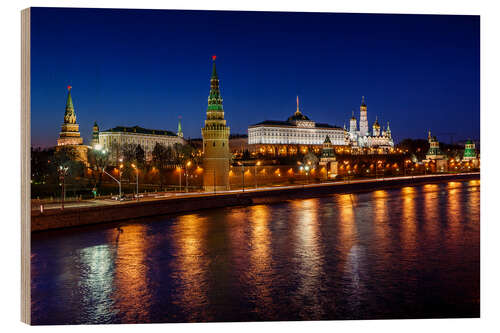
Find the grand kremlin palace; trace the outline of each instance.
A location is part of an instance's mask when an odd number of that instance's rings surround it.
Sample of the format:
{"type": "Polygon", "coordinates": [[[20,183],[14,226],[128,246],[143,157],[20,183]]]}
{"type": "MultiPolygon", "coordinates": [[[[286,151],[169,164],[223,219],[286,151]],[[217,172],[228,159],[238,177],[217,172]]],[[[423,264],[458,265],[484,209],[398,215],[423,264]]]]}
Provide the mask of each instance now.
{"type": "Polygon", "coordinates": [[[389,125],[387,123],[387,128],[381,130],[377,120],[374,121],[372,133],[368,129],[367,110],[366,104],[363,98],[360,108],[360,127],[358,132],[354,114],[350,121],[350,130],[324,123],[316,123],[300,112],[298,97],[297,98],[297,108],[294,114],[285,121],[273,120],[267,120],[248,127],[248,141],[249,147],[252,152],[256,152],[279,155],[287,155],[297,153],[299,149],[303,154],[310,150],[319,152],[327,136],[334,146],[348,147],[354,150],[361,148],[376,148],[386,151],[394,146],[389,125]]]}

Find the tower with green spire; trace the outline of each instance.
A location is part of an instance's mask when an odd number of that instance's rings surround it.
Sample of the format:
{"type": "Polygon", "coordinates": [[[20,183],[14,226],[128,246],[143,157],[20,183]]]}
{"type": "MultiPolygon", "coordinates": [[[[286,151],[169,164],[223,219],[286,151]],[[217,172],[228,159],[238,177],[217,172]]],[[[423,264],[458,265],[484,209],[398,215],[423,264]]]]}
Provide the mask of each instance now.
{"type": "Polygon", "coordinates": [[[466,141],[465,146],[463,158],[464,161],[467,161],[476,159],[477,155],[476,154],[475,143],[471,140],[470,139],[466,141]]]}
{"type": "Polygon", "coordinates": [[[178,125],[177,136],[183,138],[183,134],[181,124],[181,116],[179,116],[178,125]]]}
{"type": "Polygon", "coordinates": [[[335,178],[338,172],[338,162],[335,155],[334,148],[328,135],[327,135],[324,141],[322,149],[322,153],[319,164],[325,167],[324,172],[325,178],[335,178]]]}
{"type": "Polygon", "coordinates": [[[76,121],[76,116],[73,104],[71,93],[71,86],[68,86],[68,92],[65,111],[64,119],[59,137],[57,141],[57,146],[74,145],[83,145],[83,138],[81,138],[79,130],[79,126],[76,121]]]}
{"type": "Polygon", "coordinates": [[[230,129],[226,124],[222,102],[223,102],[220,91],[219,80],[215,62],[216,56],[213,56],[212,74],[210,82],[210,92],[208,98],[208,105],[206,115],[205,126],[201,129],[203,140],[203,150],[204,156],[203,160],[204,172],[203,182],[205,191],[229,190],[229,161],[230,157],[229,146],[229,137],[230,129]]]}
{"type": "Polygon", "coordinates": [[[93,127],[92,136],[92,140],[91,145],[94,147],[99,144],[99,127],[96,121],[95,120],[93,127]]]}

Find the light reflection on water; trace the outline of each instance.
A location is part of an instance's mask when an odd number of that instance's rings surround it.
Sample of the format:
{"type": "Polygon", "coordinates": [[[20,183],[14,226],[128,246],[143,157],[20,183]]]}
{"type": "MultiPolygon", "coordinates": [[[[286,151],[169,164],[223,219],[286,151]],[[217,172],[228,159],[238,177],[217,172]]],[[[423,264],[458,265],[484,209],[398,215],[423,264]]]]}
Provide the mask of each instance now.
{"type": "Polygon", "coordinates": [[[427,185],[354,194],[342,194],[275,204],[201,211],[193,214],[145,219],[123,223],[121,233],[113,226],[106,225],[34,234],[32,242],[32,319],[35,324],[272,320],[376,318],[471,317],[479,316],[479,223],[480,181],[469,181],[427,185]]]}

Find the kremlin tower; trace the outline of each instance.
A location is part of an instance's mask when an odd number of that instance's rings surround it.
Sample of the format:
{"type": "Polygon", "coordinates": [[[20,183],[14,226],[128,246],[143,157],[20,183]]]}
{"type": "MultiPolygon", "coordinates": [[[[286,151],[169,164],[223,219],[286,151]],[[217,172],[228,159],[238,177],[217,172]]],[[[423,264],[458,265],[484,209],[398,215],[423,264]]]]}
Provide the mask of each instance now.
{"type": "Polygon", "coordinates": [[[378,122],[378,117],[376,117],[376,119],[372,127],[373,129],[373,136],[380,136],[380,126],[378,122]]]}
{"type": "Polygon", "coordinates": [[[350,120],[350,126],[349,130],[351,133],[355,133],[357,130],[357,122],[356,118],[354,114],[354,110],[353,108],[352,115],[352,116],[350,120]]]}
{"type": "Polygon", "coordinates": [[[204,172],[203,184],[205,191],[229,190],[229,161],[230,157],[229,146],[229,138],[230,128],[226,125],[219,85],[219,80],[217,75],[215,62],[216,56],[212,57],[213,63],[212,74],[210,84],[210,91],[208,99],[207,116],[205,122],[205,126],[201,129],[203,140],[203,148],[204,156],[203,160],[204,172]]]}
{"type": "Polygon", "coordinates": [[[80,135],[79,126],[76,122],[76,115],[74,110],[72,98],[71,93],[71,86],[68,86],[68,94],[66,104],[65,112],[64,121],[62,125],[60,135],[57,141],[57,146],[72,145],[79,145],[83,144],[83,140],[80,135]]]}
{"type": "Polygon", "coordinates": [[[74,109],[71,93],[71,86],[68,86],[68,93],[65,110],[64,121],[61,127],[61,131],[59,137],[57,141],[57,149],[61,149],[63,147],[70,147],[75,149],[77,153],[78,157],[81,161],[86,162],[87,160],[87,146],[83,146],[83,139],[80,135],[79,126],[76,121],[76,115],[74,109]]]}
{"type": "Polygon", "coordinates": [[[183,135],[181,123],[181,116],[179,116],[178,125],[177,136],[181,138],[183,138],[183,135]]]}
{"type": "Polygon", "coordinates": [[[99,144],[99,127],[96,121],[95,121],[93,126],[92,137],[91,146],[95,147],[95,146],[99,144]]]}
{"type": "Polygon", "coordinates": [[[359,131],[359,135],[362,136],[368,136],[369,129],[368,128],[367,111],[367,107],[364,96],[362,96],[362,100],[360,108],[360,112],[359,131]]]}

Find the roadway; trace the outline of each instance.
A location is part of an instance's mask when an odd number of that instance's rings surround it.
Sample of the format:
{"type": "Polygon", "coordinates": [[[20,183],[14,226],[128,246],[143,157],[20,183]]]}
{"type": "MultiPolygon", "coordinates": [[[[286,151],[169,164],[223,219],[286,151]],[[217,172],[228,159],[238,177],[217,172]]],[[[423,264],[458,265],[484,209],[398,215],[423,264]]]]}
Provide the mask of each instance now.
{"type": "MultiPolygon", "coordinates": [[[[303,188],[341,185],[359,183],[387,182],[393,180],[427,178],[442,178],[460,175],[468,175],[479,174],[479,172],[471,172],[469,173],[445,174],[437,174],[391,177],[363,179],[336,181],[321,183],[315,183],[295,185],[274,186],[260,187],[250,187],[243,189],[239,189],[213,192],[187,192],[183,193],[175,192],[160,192],[145,194],[139,201],[150,201],[172,199],[183,197],[203,197],[208,196],[230,194],[247,192],[266,191],[303,188]]],[[[79,208],[112,205],[117,205],[134,202],[134,199],[123,201],[119,201],[108,198],[103,199],[85,200],[74,202],[68,202],[64,204],[64,208],[79,208]]],[[[61,202],[42,205],[44,210],[61,209],[61,202]]],[[[40,205],[32,206],[32,211],[40,211],[40,205]]]]}

